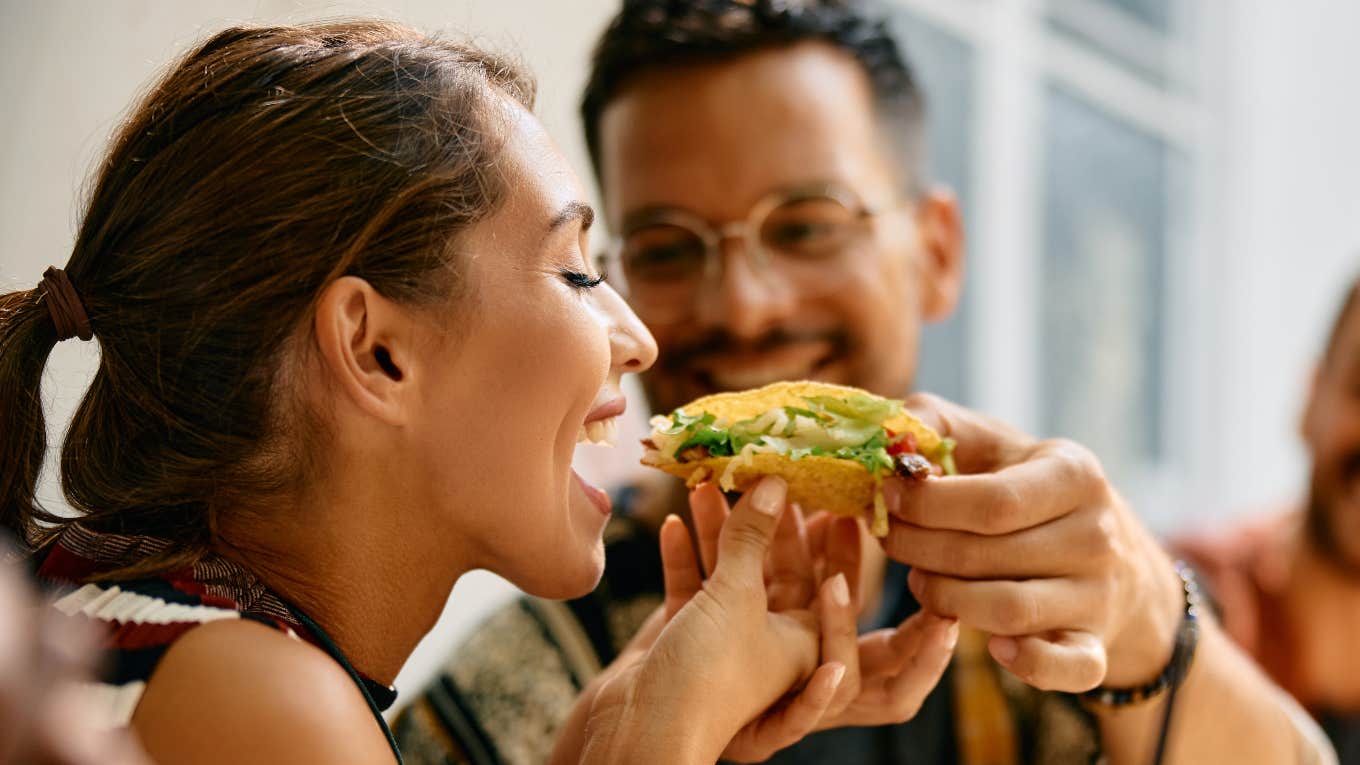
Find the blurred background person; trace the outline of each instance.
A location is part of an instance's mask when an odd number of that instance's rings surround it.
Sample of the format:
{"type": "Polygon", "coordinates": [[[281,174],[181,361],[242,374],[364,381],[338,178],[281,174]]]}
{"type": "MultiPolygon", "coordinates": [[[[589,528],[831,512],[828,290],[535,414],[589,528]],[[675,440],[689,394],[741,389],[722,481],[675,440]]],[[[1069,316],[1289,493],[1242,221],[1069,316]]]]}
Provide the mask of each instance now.
{"type": "Polygon", "coordinates": [[[1301,431],[1312,461],[1308,489],[1303,498],[1227,529],[1179,539],[1175,547],[1200,570],[1230,635],[1260,662],[1269,674],[1318,718],[1345,765],[1360,763],[1360,652],[1356,651],[1360,627],[1360,284],[1357,280],[1348,291],[1313,376],[1302,417],[1301,431]]]}

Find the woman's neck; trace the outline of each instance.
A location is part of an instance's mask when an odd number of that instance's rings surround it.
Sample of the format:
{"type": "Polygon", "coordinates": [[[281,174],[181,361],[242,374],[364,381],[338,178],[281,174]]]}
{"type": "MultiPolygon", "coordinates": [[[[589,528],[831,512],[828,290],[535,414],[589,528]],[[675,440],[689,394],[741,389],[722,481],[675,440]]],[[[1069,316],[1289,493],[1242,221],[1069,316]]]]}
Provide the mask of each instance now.
{"type": "Polygon", "coordinates": [[[355,669],[370,679],[390,685],[413,650],[438,620],[456,580],[470,568],[459,564],[466,559],[441,541],[413,509],[416,499],[391,488],[415,483],[396,480],[367,480],[357,471],[338,471],[334,474],[351,478],[322,482],[297,500],[274,505],[267,515],[253,514],[235,527],[223,526],[219,552],[248,568],[264,585],[302,611],[327,633],[355,669]]]}

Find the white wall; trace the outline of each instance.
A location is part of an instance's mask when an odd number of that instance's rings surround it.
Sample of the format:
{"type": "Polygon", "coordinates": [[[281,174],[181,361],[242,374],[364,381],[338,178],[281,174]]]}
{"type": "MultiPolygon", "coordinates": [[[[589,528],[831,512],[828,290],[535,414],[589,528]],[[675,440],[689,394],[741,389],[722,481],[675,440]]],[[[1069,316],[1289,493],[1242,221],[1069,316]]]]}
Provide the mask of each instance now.
{"type": "Polygon", "coordinates": [[[1228,85],[1222,118],[1222,249],[1215,255],[1222,309],[1216,319],[1219,383],[1208,403],[1214,410],[1207,447],[1218,451],[1214,476],[1204,485],[1203,509],[1220,518],[1247,504],[1297,495],[1307,470],[1298,436],[1297,421],[1308,378],[1347,280],[1360,274],[1360,97],[1360,48],[1355,43],[1355,31],[1360,28],[1360,4],[1346,0],[1294,0],[1290,2],[1232,2],[1237,16],[1226,40],[1228,85]]]}
{"type": "MultiPolygon", "coordinates": [[[[1309,367],[1344,280],[1360,265],[1360,99],[1354,98],[1360,55],[1352,35],[1360,26],[1360,5],[1348,0],[1230,3],[1232,23],[1224,29],[1219,89],[1206,97],[1219,103],[1220,173],[1206,190],[1220,224],[1204,260],[1221,294],[1192,320],[1216,350],[1201,361],[1218,382],[1197,393],[1198,408],[1187,416],[1186,438],[1212,453],[1206,471],[1191,482],[1204,519],[1224,518],[1245,504],[1290,495],[1300,486],[1303,466],[1293,425],[1309,367]]],[[[65,263],[78,217],[78,191],[120,115],[163,64],[202,36],[236,20],[284,21],[364,12],[392,17],[432,30],[466,32],[490,47],[518,52],[540,79],[539,114],[581,172],[588,167],[574,112],[589,48],[615,4],[612,0],[416,0],[404,2],[322,4],[282,0],[77,2],[0,0],[0,289],[30,288],[47,265],[65,263]]],[[[509,596],[508,584],[480,573],[461,582],[450,610],[399,681],[407,689],[427,676],[442,650],[484,611],[509,596]]],[[[54,437],[60,433],[93,368],[94,345],[66,342],[55,351],[45,386],[54,437]]],[[[607,454],[592,450],[585,458],[589,471],[602,477],[614,471],[607,454]]],[[[49,478],[41,492],[49,502],[60,496],[49,478]]]]}

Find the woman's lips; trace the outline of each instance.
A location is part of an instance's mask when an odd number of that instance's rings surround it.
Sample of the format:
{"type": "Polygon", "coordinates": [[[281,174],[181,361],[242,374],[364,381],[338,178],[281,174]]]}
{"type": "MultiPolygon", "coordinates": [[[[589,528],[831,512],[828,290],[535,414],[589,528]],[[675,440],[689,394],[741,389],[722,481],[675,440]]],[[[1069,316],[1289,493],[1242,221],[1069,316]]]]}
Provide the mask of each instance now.
{"type": "Polygon", "coordinates": [[[587,497],[596,508],[606,517],[610,516],[612,511],[612,504],[608,494],[603,490],[586,481],[582,476],[573,469],[572,474],[582,488],[587,497]]]}
{"type": "Polygon", "coordinates": [[[622,415],[626,409],[626,398],[618,396],[594,408],[586,417],[583,424],[588,424],[597,420],[602,420],[622,415]]]}

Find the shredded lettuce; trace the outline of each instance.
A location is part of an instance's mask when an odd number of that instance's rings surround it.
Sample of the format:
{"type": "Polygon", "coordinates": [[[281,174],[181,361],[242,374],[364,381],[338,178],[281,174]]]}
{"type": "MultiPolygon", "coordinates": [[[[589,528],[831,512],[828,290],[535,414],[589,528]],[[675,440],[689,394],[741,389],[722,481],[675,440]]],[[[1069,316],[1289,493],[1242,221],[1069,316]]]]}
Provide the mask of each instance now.
{"type": "Polygon", "coordinates": [[[888,437],[881,423],[903,411],[900,402],[857,395],[844,397],[806,397],[807,407],[786,406],[772,409],[758,416],[730,424],[717,421],[712,414],[690,415],[678,410],[654,423],[656,440],[663,455],[672,458],[689,448],[702,445],[712,457],[739,456],[747,462],[754,453],[779,453],[796,460],[809,456],[829,456],[856,461],[873,474],[890,474],[894,469],[892,457],[887,453],[888,437]]]}
{"type": "Polygon", "coordinates": [[[806,400],[830,414],[838,415],[843,418],[879,424],[902,412],[902,402],[895,400],[872,397],[856,394],[843,397],[832,397],[826,396],[810,397],[806,400]]]}
{"type": "Polygon", "coordinates": [[[953,454],[956,444],[953,438],[943,437],[937,452],[937,461],[946,475],[958,475],[953,454]]]}

